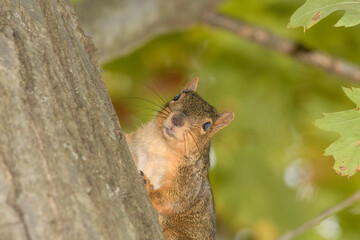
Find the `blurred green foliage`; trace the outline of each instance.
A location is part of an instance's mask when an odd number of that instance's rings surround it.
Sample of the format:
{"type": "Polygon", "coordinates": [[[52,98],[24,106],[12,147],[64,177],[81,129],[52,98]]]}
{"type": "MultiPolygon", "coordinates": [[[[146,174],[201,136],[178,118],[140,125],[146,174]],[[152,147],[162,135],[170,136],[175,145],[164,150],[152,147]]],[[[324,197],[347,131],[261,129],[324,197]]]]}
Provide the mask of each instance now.
{"type": "MultiPolygon", "coordinates": [[[[296,227],[352,194],[360,185],[360,180],[358,174],[349,179],[335,175],[332,168],[334,161],[331,157],[323,157],[324,149],[332,142],[337,139],[337,135],[320,130],[313,125],[314,121],[322,116],[322,112],[332,112],[353,108],[353,104],[344,95],[341,86],[350,86],[345,80],[313,67],[304,65],[293,59],[240,38],[228,32],[199,25],[179,32],[157,38],[128,56],[118,59],[103,66],[104,71],[103,76],[124,131],[131,131],[152,118],[154,105],[139,98],[162,103],[150,87],[164,98],[169,99],[180,91],[187,81],[196,76],[200,77],[198,89],[199,94],[220,111],[234,111],[236,115],[235,120],[214,138],[214,146],[218,161],[211,172],[211,181],[214,193],[218,223],[219,239],[239,239],[248,232],[256,239],[266,240],[275,238],[285,231],[296,227]]],[[[339,16],[335,13],[304,33],[299,29],[287,29],[288,18],[304,1],[266,0],[240,1],[227,1],[218,9],[223,13],[234,16],[251,24],[265,28],[279,35],[302,43],[311,48],[331,54],[360,64],[360,36],[359,27],[347,28],[331,28],[339,16]]],[[[360,233],[359,223],[360,205],[356,205],[336,215],[334,231],[329,237],[323,234],[321,228],[314,228],[296,239],[359,239],[360,233]]]]}

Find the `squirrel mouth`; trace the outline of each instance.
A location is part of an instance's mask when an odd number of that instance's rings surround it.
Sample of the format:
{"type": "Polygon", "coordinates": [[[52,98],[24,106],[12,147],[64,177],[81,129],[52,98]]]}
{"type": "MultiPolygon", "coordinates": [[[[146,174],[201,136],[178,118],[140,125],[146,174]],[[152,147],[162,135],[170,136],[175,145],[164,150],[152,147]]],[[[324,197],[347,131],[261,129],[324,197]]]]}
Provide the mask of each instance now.
{"type": "Polygon", "coordinates": [[[173,128],[171,128],[165,127],[164,130],[167,136],[168,135],[170,137],[176,138],[174,132],[173,133],[173,128]]]}

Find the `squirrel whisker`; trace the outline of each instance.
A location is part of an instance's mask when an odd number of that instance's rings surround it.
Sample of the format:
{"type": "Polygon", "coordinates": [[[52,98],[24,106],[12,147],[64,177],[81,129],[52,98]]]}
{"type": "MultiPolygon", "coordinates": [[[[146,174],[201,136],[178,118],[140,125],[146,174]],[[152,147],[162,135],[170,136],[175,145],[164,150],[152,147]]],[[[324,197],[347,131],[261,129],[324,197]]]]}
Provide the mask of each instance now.
{"type": "Polygon", "coordinates": [[[141,100],[149,103],[154,105],[160,109],[164,108],[163,107],[163,106],[150,100],[144,98],[138,97],[126,97],[132,99],[141,100]]]}
{"type": "Polygon", "coordinates": [[[158,116],[160,117],[161,116],[165,118],[167,118],[168,117],[170,113],[166,113],[168,112],[164,113],[161,109],[161,111],[158,111],[158,116]]]}
{"type": "Polygon", "coordinates": [[[185,133],[184,144],[186,148],[185,153],[186,157],[187,156],[189,155],[191,150],[190,151],[189,141],[190,141],[189,137],[188,133],[189,135],[189,130],[186,130],[185,133]]]}
{"type": "Polygon", "coordinates": [[[192,138],[197,148],[199,153],[202,155],[203,153],[200,149],[198,143],[194,138],[194,136],[191,130],[189,130],[190,135],[192,138]]]}
{"type": "Polygon", "coordinates": [[[166,104],[166,103],[163,98],[159,95],[157,91],[156,91],[151,87],[145,83],[140,81],[134,81],[141,84],[145,86],[156,94],[161,101],[165,104],[166,104]]]}
{"type": "Polygon", "coordinates": [[[161,111],[163,110],[159,110],[154,108],[146,107],[145,109],[151,110],[159,114],[159,113],[166,114],[161,111]]]}
{"type": "Polygon", "coordinates": [[[160,117],[161,118],[166,119],[166,117],[152,114],[142,114],[139,116],[148,117],[160,117]]]}
{"type": "Polygon", "coordinates": [[[185,130],[183,134],[184,146],[184,152],[186,156],[187,154],[186,141],[186,132],[185,130]]]}
{"type": "Polygon", "coordinates": [[[173,110],[169,107],[171,106],[166,106],[165,108],[164,106],[162,110],[168,113],[169,115],[172,111],[173,110]]]}

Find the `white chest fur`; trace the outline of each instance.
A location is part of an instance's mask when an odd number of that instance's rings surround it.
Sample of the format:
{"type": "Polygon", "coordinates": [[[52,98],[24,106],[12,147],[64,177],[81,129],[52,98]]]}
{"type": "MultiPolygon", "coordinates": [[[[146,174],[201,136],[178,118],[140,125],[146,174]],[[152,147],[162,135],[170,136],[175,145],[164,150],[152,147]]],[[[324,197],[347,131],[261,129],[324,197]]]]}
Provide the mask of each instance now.
{"type": "Polygon", "coordinates": [[[140,130],[134,140],[134,144],[136,147],[132,146],[131,149],[135,158],[137,159],[137,167],[139,171],[143,171],[154,187],[154,189],[160,188],[163,183],[162,182],[167,174],[169,170],[169,163],[170,159],[168,158],[170,149],[167,144],[163,138],[153,125],[155,123],[149,123],[140,130]],[[152,134],[149,135],[149,131],[153,131],[152,134]]]}

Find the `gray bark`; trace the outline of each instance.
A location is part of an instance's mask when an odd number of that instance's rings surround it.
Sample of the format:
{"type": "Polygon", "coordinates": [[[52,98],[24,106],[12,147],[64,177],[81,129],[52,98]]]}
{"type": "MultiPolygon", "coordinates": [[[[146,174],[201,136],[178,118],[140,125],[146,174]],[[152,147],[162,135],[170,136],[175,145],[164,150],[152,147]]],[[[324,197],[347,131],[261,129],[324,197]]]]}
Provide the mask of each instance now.
{"type": "Polygon", "coordinates": [[[97,0],[85,0],[75,5],[80,21],[85,31],[92,39],[99,50],[100,61],[105,62],[119,56],[127,54],[151,39],[163,33],[172,31],[183,28],[199,21],[206,10],[212,9],[214,4],[221,0],[173,0],[169,1],[159,0],[105,0],[101,1],[97,0]]]}
{"type": "Polygon", "coordinates": [[[61,0],[1,0],[0,5],[0,204],[0,240],[42,239],[162,239],[161,231],[154,211],[143,187],[132,159],[100,73],[94,45],[84,33],[75,16],[70,2],[61,0]]]}

